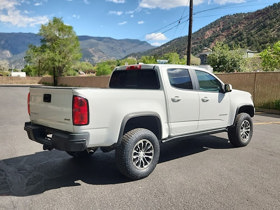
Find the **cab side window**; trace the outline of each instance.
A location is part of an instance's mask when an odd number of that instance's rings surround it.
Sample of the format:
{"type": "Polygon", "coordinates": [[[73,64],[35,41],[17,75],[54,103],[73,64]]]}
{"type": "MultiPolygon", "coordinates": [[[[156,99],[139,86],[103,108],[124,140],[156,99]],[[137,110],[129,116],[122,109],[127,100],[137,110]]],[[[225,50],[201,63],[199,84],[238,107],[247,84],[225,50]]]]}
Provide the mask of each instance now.
{"type": "Polygon", "coordinates": [[[193,89],[193,87],[189,72],[187,69],[173,68],[175,69],[168,69],[168,75],[171,86],[176,87],[174,88],[185,89],[193,89]]]}
{"type": "Polygon", "coordinates": [[[195,70],[199,84],[199,86],[200,90],[205,91],[218,92],[222,90],[222,87],[220,82],[215,77],[208,73],[203,71],[195,70]]]}

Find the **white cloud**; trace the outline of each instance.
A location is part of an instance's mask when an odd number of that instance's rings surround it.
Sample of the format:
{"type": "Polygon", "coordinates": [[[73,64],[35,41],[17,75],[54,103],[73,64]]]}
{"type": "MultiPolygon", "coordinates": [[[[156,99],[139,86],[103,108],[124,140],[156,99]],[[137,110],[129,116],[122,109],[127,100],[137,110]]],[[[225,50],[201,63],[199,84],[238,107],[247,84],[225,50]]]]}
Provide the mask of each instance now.
{"type": "MultiPolygon", "coordinates": [[[[41,6],[44,4],[42,3],[46,3],[49,1],[47,0],[32,0],[35,2],[34,5],[35,6],[41,6]]],[[[26,3],[30,4],[29,0],[28,2],[24,0],[21,0],[21,3],[26,3]]]]}
{"type": "Polygon", "coordinates": [[[140,24],[144,24],[144,21],[139,21],[136,23],[140,24]]]}
{"type": "Polygon", "coordinates": [[[90,4],[89,0],[83,0],[84,3],[88,5],[89,4],[90,4]]]}
{"type": "MultiPolygon", "coordinates": [[[[189,0],[139,0],[139,6],[140,8],[157,9],[155,8],[164,9],[169,9],[178,7],[189,6],[189,0]]],[[[201,3],[208,2],[208,4],[213,3],[223,5],[229,3],[243,3],[247,1],[245,0],[193,0],[193,4],[196,5],[203,4],[201,3]]]]}
{"type": "Polygon", "coordinates": [[[118,25],[123,25],[127,24],[127,21],[123,21],[123,22],[118,23],[118,25]]]}
{"type": "Polygon", "coordinates": [[[25,12],[27,11],[21,11],[16,7],[20,5],[22,1],[16,0],[1,0],[0,3],[0,22],[11,24],[18,27],[25,27],[30,26],[32,27],[36,25],[48,23],[48,17],[46,16],[32,16],[34,17],[26,16],[29,14],[25,12]]]}
{"type": "Polygon", "coordinates": [[[42,2],[38,2],[33,5],[35,6],[41,6],[42,4],[42,2]]]}
{"type": "Polygon", "coordinates": [[[134,14],[136,12],[134,11],[127,11],[126,14],[134,14]]]}
{"type": "Polygon", "coordinates": [[[109,14],[112,15],[118,15],[119,16],[123,14],[123,12],[121,11],[109,11],[109,14]]]}
{"type": "Polygon", "coordinates": [[[72,18],[76,19],[80,19],[80,15],[73,14],[72,17],[72,18]]]}
{"type": "Polygon", "coordinates": [[[14,8],[17,4],[18,5],[20,4],[15,0],[1,0],[0,3],[0,11],[6,9],[6,10],[14,8]]]}
{"type": "Polygon", "coordinates": [[[150,44],[153,46],[158,47],[162,45],[162,43],[156,42],[150,44]]]}
{"type": "Polygon", "coordinates": [[[106,0],[107,2],[111,2],[119,4],[121,3],[125,3],[125,0],[106,0]]]}
{"type": "MultiPolygon", "coordinates": [[[[187,6],[189,5],[189,1],[187,0],[140,0],[139,6],[143,8],[155,9],[156,8],[165,9],[169,9],[183,6],[187,6]]],[[[200,4],[204,2],[204,0],[194,0],[194,5],[196,5],[200,4]]]]}
{"type": "Polygon", "coordinates": [[[136,10],[132,11],[126,11],[125,14],[129,15],[132,19],[134,16],[134,12],[135,14],[136,10]]]}
{"type": "Polygon", "coordinates": [[[153,41],[162,41],[167,40],[167,38],[164,34],[160,33],[150,33],[152,34],[147,34],[145,37],[146,40],[153,41]]]}
{"type": "Polygon", "coordinates": [[[229,3],[243,3],[247,1],[245,0],[213,0],[214,3],[222,5],[229,3]]]}

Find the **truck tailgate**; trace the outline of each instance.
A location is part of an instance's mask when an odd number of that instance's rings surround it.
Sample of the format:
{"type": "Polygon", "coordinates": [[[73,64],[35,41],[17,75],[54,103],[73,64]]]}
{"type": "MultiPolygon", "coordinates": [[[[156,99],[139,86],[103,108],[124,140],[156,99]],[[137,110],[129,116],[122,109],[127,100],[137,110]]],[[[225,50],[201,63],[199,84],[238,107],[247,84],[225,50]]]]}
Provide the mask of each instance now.
{"type": "Polygon", "coordinates": [[[59,88],[43,87],[37,88],[30,88],[30,118],[32,123],[43,125],[48,127],[66,131],[73,132],[72,112],[73,88],[59,88]]]}

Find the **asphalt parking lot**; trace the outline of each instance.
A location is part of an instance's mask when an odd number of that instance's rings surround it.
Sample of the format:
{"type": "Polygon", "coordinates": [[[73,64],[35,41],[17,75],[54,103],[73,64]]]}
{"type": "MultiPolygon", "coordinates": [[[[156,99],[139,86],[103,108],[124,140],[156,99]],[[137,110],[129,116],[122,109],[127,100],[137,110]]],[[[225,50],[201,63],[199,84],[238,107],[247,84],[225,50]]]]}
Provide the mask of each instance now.
{"type": "Polygon", "coordinates": [[[129,181],[119,173],[115,165],[114,152],[103,153],[99,150],[88,160],[78,161],[73,159],[65,153],[60,151],[43,151],[41,145],[29,140],[23,128],[24,124],[28,119],[26,100],[28,91],[27,87],[0,87],[0,209],[127,209],[247,209],[280,209],[280,203],[280,115],[273,115],[258,113],[254,118],[254,133],[252,141],[246,148],[233,148],[228,142],[226,133],[189,139],[182,141],[172,142],[161,145],[161,154],[160,161],[153,173],[145,179],[137,181],[129,181]]]}

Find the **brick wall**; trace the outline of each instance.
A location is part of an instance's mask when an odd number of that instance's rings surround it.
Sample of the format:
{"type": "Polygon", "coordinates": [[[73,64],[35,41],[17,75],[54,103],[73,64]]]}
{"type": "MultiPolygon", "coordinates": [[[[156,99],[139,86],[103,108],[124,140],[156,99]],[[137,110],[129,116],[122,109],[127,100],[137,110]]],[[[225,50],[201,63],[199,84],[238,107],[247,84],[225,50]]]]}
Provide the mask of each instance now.
{"type": "Polygon", "coordinates": [[[261,105],[265,103],[277,100],[280,100],[280,72],[255,72],[253,73],[237,73],[221,74],[217,74],[217,75],[220,79],[226,83],[232,84],[233,88],[247,91],[251,93],[253,97],[255,105],[261,105]]]}
{"type": "MultiPolygon", "coordinates": [[[[261,105],[265,103],[277,100],[280,100],[280,72],[255,72],[253,73],[238,73],[216,74],[220,79],[226,83],[232,84],[233,88],[247,91],[251,93],[253,97],[254,101],[256,105],[261,105]]],[[[104,88],[108,87],[109,76],[94,77],[62,77],[58,78],[58,84],[61,85],[77,87],[91,87],[104,88]]],[[[24,78],[16,77],[0,77],[0,84],[52,84],[53,82],[52,77],[28,77],[24,78]]]]}
{"type": "Polygon", "coordinates": [[[0,85],[3,84],[1,85],[12,84],[39,84],[42,78],[43,77],[12,77],[0,76],[0,85]]]}

